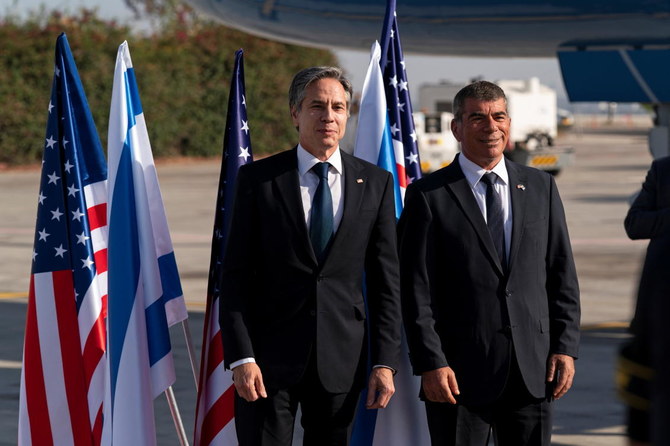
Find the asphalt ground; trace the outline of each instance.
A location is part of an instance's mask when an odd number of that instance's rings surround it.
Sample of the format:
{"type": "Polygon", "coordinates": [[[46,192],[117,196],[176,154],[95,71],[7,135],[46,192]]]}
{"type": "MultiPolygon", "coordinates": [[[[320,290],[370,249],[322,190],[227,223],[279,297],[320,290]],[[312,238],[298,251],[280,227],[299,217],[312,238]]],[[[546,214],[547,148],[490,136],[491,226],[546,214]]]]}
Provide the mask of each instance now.
{"type": "MultiPolygon", "coordinates": [[[[627,240],[622,224],[630,197],[639,189],[651,161],[647,146],[647,129],[626,121],[614,126],[587,121],[558,137],[557,144],[573,146],[575,150],[575,163],[556,177],[566,211],[582,294],[582,342],[575,383],[570,392],[556,403],[553,444],[583,446],[625,446],[623,407],[616,397],[614,389],[614,363],[618,346],[626,336],[626,327],[632,315],[638,278],[647,242],[627,240]]],[[[0,411],[0,445],[16,444],[20,371],[27,296],[40,172],[38,167],[0,171],[0,250],[2,261],[0,272],[0,411]]],[[[190,315],[189,324],[197,354],[200,350],[214,206],[219,172],[219,160],[175,160],[159,163],[157,167],[184,291],[190,315]]],[[[171,328],[178,379],[174,388],[186,431],[191,437],[194,416],[195,390],[181,327],[171,328]]],[[[165,400],[160,396],[155,403],[160,445],[179,445],[165,400]]]]}

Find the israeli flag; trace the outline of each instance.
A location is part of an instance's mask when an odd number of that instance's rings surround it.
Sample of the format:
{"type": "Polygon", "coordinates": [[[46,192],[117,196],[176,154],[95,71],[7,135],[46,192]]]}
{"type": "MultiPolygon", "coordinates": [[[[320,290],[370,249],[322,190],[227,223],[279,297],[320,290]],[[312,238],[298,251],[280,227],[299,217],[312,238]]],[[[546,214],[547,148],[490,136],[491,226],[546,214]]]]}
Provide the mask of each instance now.
{"type": "Polygon", "coordinates": [[[104,411],[103,444],[124,445],[134,444],[156,445],[153,399],[168,388],[176,380],[168,327],[185,319],[187,315],[160,190],[128,45],[125,41],[118,49],[114,78],[108,136],[109,181],[108,216],[109,227],[108,270],[108,385],[104,411]]]}
{"type": "Polygon", "coordinates": [[[375,41],[371,49],[371,57],[362,92],[359,113],[358,129],[355,142],[354,155],[378,166],[390,172],[394,176],[396,216],[398,219],[402,210],[406,183],[404,163],[401,142],[396,149],[392,136],[388,115],[382,74],[379,65],[381,54],[379,43],[375,41]]]}

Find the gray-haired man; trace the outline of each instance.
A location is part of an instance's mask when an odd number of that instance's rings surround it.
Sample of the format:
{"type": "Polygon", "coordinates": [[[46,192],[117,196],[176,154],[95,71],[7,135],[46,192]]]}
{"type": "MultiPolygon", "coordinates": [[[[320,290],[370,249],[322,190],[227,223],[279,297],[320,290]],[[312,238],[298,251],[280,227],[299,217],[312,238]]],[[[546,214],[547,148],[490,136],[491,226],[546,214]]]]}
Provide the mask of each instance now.
{"type": "Polygon", "coordinates": [[[297,147],[240,168],[232,223],[223,267],[221,320],[226,366],[233,370],[236,392],[236,426],[240,445],[291,445],[296,409],[301,405],[305,445],[346,445],[360,390],[364,387],[369,341],[369,361],[374,367],[368,382],[368,408],[385,408],[394,391],[393,370],[397,365],[400,336],[399,282],[392,180],[390,173],[340,151],[339,142],[344,135],[352,88],[337,67],[313,67],[297,73],[289,91],[290,112],[300,140],[297,147]],[[367,306],[362,293],[365,283],[367,306]]]}

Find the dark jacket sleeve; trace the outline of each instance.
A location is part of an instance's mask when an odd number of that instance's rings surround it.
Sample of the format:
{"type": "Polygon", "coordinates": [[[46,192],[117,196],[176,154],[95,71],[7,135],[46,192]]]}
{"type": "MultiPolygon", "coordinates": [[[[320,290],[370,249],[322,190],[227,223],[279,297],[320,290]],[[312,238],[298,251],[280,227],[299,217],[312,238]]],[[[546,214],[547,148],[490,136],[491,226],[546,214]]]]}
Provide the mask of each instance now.
{"type": "Polygon", "coordinates": [[[624,226],[628,236],[633,240],[640,239],[651,239],[665,235],[670,234],[670,207],[662,207],[657,204],[661,201],[661,196],[664,192],[661,190],[662,170],[665,167],[670,167],[670,158],[665,158],[653,162],[649,171],[643,184],[642,189],[630,208],[624,221],[624,226]]]}
{"type": "Polygon", "coordinates": [[[431,233],[433,221],[429,206],[422,191],[410,184],[407,190],[405,201],[405,207],[399,222],[398,231],[401,272],[401,289],[403,317],[413,370],[416,375],[448,365],[441,343],[440,338],[435,329],[435,319],[433,311],[432,293],[428,265],[435,263],[430,260],[432,248],[430,241],[434,239],[431,233]]]}
{"type": "Polygon", "coordinates": [[[366,282],[370,320],[371,361],[372,365],[383,365],[398,369],[401,334],[400,283],[396,231],[395,205],[393,180],[390,174],[386,174],[386,181],[379,211],[371,232],[365,259],[366,269],[366,282]]]}
{"type": "Polygon", "coordinates": [[[576,270],[570,243],[564,209],[554,179],[550,176],[550,221],[547,257],[547,292],[549,303],[551,343],[550,349],[551,353],[565,354],[576,358],[578,354],[580,315],[580,295],[576,270]]]}
{"type": "Polygon", "coordinates": [[[223,262],[222,275],[220,279],[221,294],[219,319],[222,330],[222,335],[225,354],[224,359],[225,367],[229,368],[231,363],[254,355],[246,314],[247,305],[250,305],[255,275],[250,243],[253,243],[254,223],[257,219],[253,215],[253,186],[248,174],[248,170],[243,166],[239,171],[238,175],[229,235],[223,262]]]}

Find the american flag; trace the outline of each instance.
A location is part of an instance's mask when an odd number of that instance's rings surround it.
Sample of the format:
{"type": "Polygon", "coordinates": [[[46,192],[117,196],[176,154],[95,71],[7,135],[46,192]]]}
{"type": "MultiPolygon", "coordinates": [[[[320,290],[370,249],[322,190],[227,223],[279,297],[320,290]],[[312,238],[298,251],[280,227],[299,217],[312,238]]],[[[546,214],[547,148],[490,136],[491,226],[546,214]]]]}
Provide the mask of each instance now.
{"type": "Polygon", "coordinates": [[[412,108],[404,58],[402,51],[396,16],[396,0],[388,0],[386,13],[380,42],[381,48],[381,55],[380,66],[383,75],[391,130],[397,160],[404,160],[405,175],[401,175],[400,186],[403,191],[409,183],[422,177],[421,172],[417,140],[412,113],[412,108]]]}
{"type": "Polygon", "coordinates": [[[220,296],[219,280],[221,273],[221,266],[229,228],[231,213],[226,210],[232,206],[234,188],[239,166],[252,162],[251,145],[246,107],[243,61],[243,52],[240,48],[235,54],[235,63],[229,98],[224,143],[223,155],[215,214],[214,230],[212,244],[206,309],[197,403],[196,408],[195,437],[194,445],[198,446],[215,445],[237,445],[234,423],[234,387],[232,383],[232,372],[225,370],[223,362],[224,355],[219,320],[219,310],[220,296]]]}
{"type": "Polygon", "coordinates": [[[99,139],[65,34],[60,34],[56,44],[54,74],[50,99],[39,196],[25,336],[23,366],[21,378],[18,445],[99,445],[102,427],[102,405],[104,393],[105,327],[107,288],[107,247],[106,190],[107,168],[99,139]]]}

